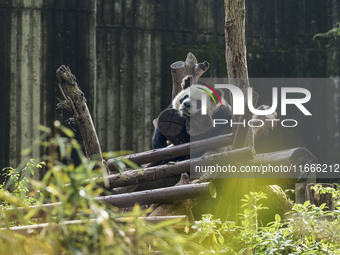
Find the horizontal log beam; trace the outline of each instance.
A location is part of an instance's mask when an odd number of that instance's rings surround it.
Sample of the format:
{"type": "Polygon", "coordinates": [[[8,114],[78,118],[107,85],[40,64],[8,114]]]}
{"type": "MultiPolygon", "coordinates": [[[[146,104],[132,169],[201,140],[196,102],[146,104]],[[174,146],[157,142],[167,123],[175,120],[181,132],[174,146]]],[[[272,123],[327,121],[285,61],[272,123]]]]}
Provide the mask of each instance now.
{"type": "MultiPolygon", "coordinates": [[[[205,156],[198,158],[181,161],[173,164],[169,164],[156,166],[143,169],[135,170],[128,170],[121,174],[116,174],[110,175],[106,177],[109,184],[109,189],[143,183],[161,179],[168,177],[181,175],[182,173],[186,173],[190,171],[190,165],[198,163],[201,164],[210,164],[216,162],[216,160],[222,160],[226,162],[233,163],[241,162],[247,160],[251,160],[255,155],[255,151],[251,148],[247,147],[241,149],[219,153],[214,154],[209,156],[205,156]]],[[[195,146],[195,148],[199,148],[195,146]]]]}
{"type": "MultiPolygon", "coordinates": [[[[201,140],[168,147],[159,149],[151,150],[143,152],[132,154],[123,157],[139,165],[142,165],[148,163],[174,159],[179,157],[191,155],[198,153],[216,149],[225,146],[233,144],[233,134],[231,133],[229,134],[221,135],[201,140]]],[[[271,127],[267,125],[261,126],[263,127],[254,128],[254,133],[255,139],[259,139],[264,134],[268,133],[271,127]]],[[[111,172],[113,172],[117,170],[114,163],[116,159],[108,159],[108,167],[111,172]]],[[[276,115],[270,116],[265,116],[270,119],[275,118],[276,115]]],[[[254,115],[254,119],[261,119],[261,117],[254,115]]]]}
{"type": "Polygon", "coordinates": [[[110,204],[120,208],[132,207],[137,203],[143,205],[158,203],[169,203],[185,199],[190,199],[200,197],[216,197],[216,191],[213,183],[208,183],[190,184],[182,185],[151,190],[142,191],[130,193],[115,195],[105,196],[96,198],[96,200],[102,201],[110,204]]]}
{"type": "Polygon", "coordinates": [[[272,178],[285,179],[285,182],[289,182],[293,183],[302,182],[309,178],[310,174],[309,172],[300,172],[299,168],[296,167],[294,171],[294,166],[298,167],[298,166],[308,164],[312,164],[317,163],[317,158],[307,149],[303,147],[294,148],[275,152],[260,154],[256,155],[253,164],[256,165],[286,166],[290,168],[290,172],[284,172],[280,171],[275,173],[268,173],[259,177],[266,178],[272,178]]]}
{"type": "MultiPolygon", "coordinates": [[[[186,199],[190,199],[202,196],[205,197],[216,197],[216,191],[213,183],[206,183],[194,184],[190,184],[157,189],[124,194],[113,195],[98,197],[95,198],[95,200],[102,201],[120,208],[132,207],[137,203],[141,205],[157,203],[169,203],[175,201],[186,199]]],[[[15,219],[22,215],[27,214],[27,212],[33,210],[38,210],[34,217],[41,218],[46,218],[47,212],[56,208],[61,205],[60,201],[59,203],[55,203],[31,206],[24,208],[22,207],[13,209],[13,208],[8,209],[4,210],[5,215],[10,219],[15,219]]]]}
{"type": "MultiPolygon", "coordinates": [[[[141,165],[152,162],[156,162],[166,160],[170,160],[176,158],[214,149],[229,145],[232,143],[232,134],[228,134],[226,135],[222,135],[202,140],[164,148],[146,151],[125,156],[125,158],[139,165],[141,165]]],[[[116,171],[113,159],[108,159],[108,167],[110,171],[116,171]]]]}

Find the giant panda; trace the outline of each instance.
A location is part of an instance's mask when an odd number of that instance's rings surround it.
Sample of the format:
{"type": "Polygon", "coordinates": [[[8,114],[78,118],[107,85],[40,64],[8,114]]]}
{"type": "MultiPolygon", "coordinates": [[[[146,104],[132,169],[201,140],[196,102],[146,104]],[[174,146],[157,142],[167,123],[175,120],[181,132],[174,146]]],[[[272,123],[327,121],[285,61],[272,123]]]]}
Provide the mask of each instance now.
{"type": "MultiPolygon", "coordinates": [[[[186,76],[183,80],[181,85],[183,89],[173,100],[171,104],[168,108],[175,109],[182,118],[188,119],[192,116],[201,112],[202,104],[201,100],[202,96],[203,90],[209,91],[212,96],[214,97],[215,101],[210,97],[208,97],[207,104],[207,115],[216,118],[231,119],[231,108],[225,99],[223,91],[219,89],[215,90],[221,99],[222,105],[220,103],[216,94],[210,89],[207,86],[199,84],[192,84],[193,79],[192,76],[186,76]],[[215,102],[219,102],[216,105],[215,102]]],[[[163,148],[167,146],[167,139],[160,131],[156,126],[153,138],[153,149],[163,148]]],[[[223,132],[228,132],[229,130],[224,129],[223,132]]]]}

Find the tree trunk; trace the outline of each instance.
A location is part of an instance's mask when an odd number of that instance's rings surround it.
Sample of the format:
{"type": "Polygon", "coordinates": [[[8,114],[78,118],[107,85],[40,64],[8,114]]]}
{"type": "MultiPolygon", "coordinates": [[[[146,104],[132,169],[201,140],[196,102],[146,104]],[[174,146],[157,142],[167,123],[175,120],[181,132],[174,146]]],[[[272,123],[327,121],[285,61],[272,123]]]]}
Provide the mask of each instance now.
{"type": "MultiPolygon", "coordinates": [[[[245,0],[225,0],[225,33],[226,55],[227,70],[229,83],[236,85],[243,91],[245,98],[247,98],[247,89],[249,86],[246,53],[245,24],[245,0]]],[[[238,179],[224,179],[221,183],[220,190],[218,190],[218,202],[215,214],[215,216],[225,221],[228,216],[228,220],[239,221],[238,215],[241,211],[241,200],[245,194],[249,192],[254,186],[255,181],[251,179],[240,178],[238,179]]],[[[238,128],[234,131],[235,135],[233,145],[233,149],[245,147],[247,142],[247,137],[253,139],[252,129],[247,126],[243,127],[238,124],[238,128]]],[[[247,121],[253,117],[246,106],[244,116],[233,116],[233,121],[247,121]]],[[[252,144],[251,140],[248,144],[252,144]]]]}
{"type": "Polygon", "coordinates": [[[192,75],[193,77],[193,82],[195,85],[201,75],[209,68],[209,64],[206,60],[202,63],[198,63],[198,62],[195,56],[190,52],[189,52],[187,56],[186,61],[179,61],[175,62],[170,66],[172,75],[173,83],[172,98],[174,98],[182,89],[181,85],[183,78],[187,75],[192,75]]]}
{"type": "MultiPolygon", "coordinates": [[[[236,85],[243,91],[245,98],[247,98],[247,89],[249,85],[246,55],[245,23],[245,0],[225,0],[225,30],[226,52],[226,60],[229,83],[236,85]]],[[[234,143],[233,146],[235,149],[245,147],[248,134],[249,127],[243,127],[239,125],[235,133],[234,143]]],[[[249,120],[252,116],[247,107],[245,107],[245,116],[234,116],[233,121],[241,121],[244,119],[249,120]]],[[[251,133],[248,137],[252,137],[251,133]]]]}

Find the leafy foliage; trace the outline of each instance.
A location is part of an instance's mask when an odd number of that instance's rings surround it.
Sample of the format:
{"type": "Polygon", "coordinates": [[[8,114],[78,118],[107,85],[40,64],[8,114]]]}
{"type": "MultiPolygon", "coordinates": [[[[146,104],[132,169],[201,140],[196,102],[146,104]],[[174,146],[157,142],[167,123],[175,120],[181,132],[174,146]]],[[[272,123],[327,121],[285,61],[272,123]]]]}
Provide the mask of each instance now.
{"type": "Polygon", "coordinates": [[[335,187],[323,187],[322,185],[318,184],[315,185],[310,188],[316,191],[315,192],[319,193],[320,194],[332,194],[333,199],[334,198],[336,205],[336,206],[340,206],[340,193],[339,184],[335,183],[332,185],[335,187]]]}
{"type": "MultiPolygon", "coordinates": [[[[156,224],[148,224],[143,218],[147,212],[136,206],[130,212],[120,213],[115,207],[102,203],[94,198],[107,192],[98,184],[106,170],[100,162],[90,161],[84,156],[74,136],[73,132],[57,123],[55,136],[48,128],[41,128],[48,139],[39,142],[40,146],[47,150],[48,154],[41,162],[31,159],[22,167],[4,169],[6,180],[0,187],[1,212],[0,217],[0,254],[143,254],[340,254],[340,208],[338,203],[335,211],[327,211],[324,204],[318,207],[307,202],[303,204],[295,204],[290,214],[284,220],[278,215],[266,226],[259,226],[258,217],[262,211],[268,209],[261,204],[266,197],[266,193],[252,192],[244,196],[242,207],[243,211],[240,215],[240,225],[230,221],[222,222],[210,214],[206,215],[194,226],[190,235],[175,230],[174,225],[179,226],[179,221],[167,221],[156,224]],[[16,231],[10,227],[31,224],[38,224],[42,222],[48,223],[42,230],[16,231]],[[40,182],[34,178],[35,173],[46,167],[46,173],[40,182]],[[79,166],[73,163],[74,154],[78,155],[79,166]],[[55,203],[46,209],[45,203],[55,203]]],[[[339,190],[316,186],[315,190],[320,193],[331,192],[335,199],[339,200],[339,190]]],[[[124,166],[117,158],[116,163],[117,168],[124,166]]],[[[108,153],[110,157],[119,155],[108,153]]]]}
{"type": "Polygon", "coordinates": [[[139,206],[135,206],[131,212],[121,213],[115,207],[102,203],[94,198],[107,192],[98,184],[106,170],[100,163],[88,160],[81,151],[72,131],[56,123],[56,133],[53,137],[50,129],[43,129],[51,139],[40,142],[40,146],[47,150],[48,154],[41,163],[37,164],[31,159],[22,170],[7,167],[6,182],[0,186],[0,199],[2,203],[2,212],[0,216],[0,254],[150,254],[153,250],[167,254],[190,254],[203,248],[191,241],[191,237],[184,233],[179,233],[171,226],[181,224],[176,220],[163,222],[156,224],[149,224],[142,218],[147,214],[139,206]],[[41,230],[37,231],[32,230],[23,232],[14,231],[9,227],[35,223],[39,225],[39,221],[50,223],[41,230]],[[35,172],[45,165],[47,169],[46,173],[41,181],[32,178],[35,172]],[[78,154],[80,165],[75,165],[71,157],[78,154]],[[59,203],[47,208],[41,205],[49,203],[59,203]],[[34,208],[29,206],[35,204],[34,208]]]}
{"type": "MultiPolygon", "coordinates": [[[[5,178],[4,182],[0,186],[0,192],[5,192],[11,190],[11,192],[14,196],[23,200],[22,202],[27,205],[33,205],[38,201],[37,198],[33,197],[29,195],[29,178],[34,175],[34,170],[41,168],[46,164],[43,161],[37,164],[36,164],[34,159],[30,159],[20,173],[18,170],[11,167],[4,168],[2,171],[2,174],[5,178]]],[[[4,203],[0,203],[0,207],[5,208],[10,204],[6,201],[2,202],[4,203]]]]}
{"type": "Polygon", "coordinates": [[[275,220],[264,227],[257,226],[257,218],[260,211],[265,209],[259,201],[266,198],[265,194],[253,192],[243,198],[243,205],[244,211],[240,216],[242,225],[238,226],[231,222],[224,222],[214,219],[212,215],[205,215],[199,223],[193,227],[197,232],[199,242],[208,248],[211,254],[306,254],[340,254],[340,210],[328,211],[325,210],[325,205],[318,207],[311,205],[307,202],[303,204],[295,204],[291,213],[287,214],[287,219],[283,220],[279,215],[275,215],[275,220]]]}

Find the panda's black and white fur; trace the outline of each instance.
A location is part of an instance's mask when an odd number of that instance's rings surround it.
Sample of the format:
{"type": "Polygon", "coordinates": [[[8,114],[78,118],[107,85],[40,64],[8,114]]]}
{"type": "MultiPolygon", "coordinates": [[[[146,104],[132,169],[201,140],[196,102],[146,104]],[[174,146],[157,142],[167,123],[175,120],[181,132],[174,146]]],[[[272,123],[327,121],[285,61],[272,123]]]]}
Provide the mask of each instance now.
{"type": "MultiPolygon", "coordinates": [[[[191,84],[193,80],[191,76],[187,76],[183,79],[182,86],[183,90],[173,99],[172,104],[168,107],[174,109],[178,111],[179,115],[184,118],[188,118],[193,115],[200,112],[202,106],[201,101],[202,93],[204,93],[201,89],[209,90],[214,97],[217,104],[215,104],[210,96],[207,102],[207,115],[211,116],[211,117],[217,113],[221,107],[216,95],[210,89],[203,85],[195,84],[191,84]]],[[[154,149],[166,147],[167,145],[167,138],[161,133],[156,126],[153,138],[153,147],[154,149]]],[[[216,91],[220,97],[223,105],[229,107],[230,107],[224,98],[224,94],[222,90],[217,89],[216,91]]]]}

